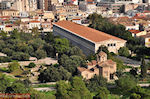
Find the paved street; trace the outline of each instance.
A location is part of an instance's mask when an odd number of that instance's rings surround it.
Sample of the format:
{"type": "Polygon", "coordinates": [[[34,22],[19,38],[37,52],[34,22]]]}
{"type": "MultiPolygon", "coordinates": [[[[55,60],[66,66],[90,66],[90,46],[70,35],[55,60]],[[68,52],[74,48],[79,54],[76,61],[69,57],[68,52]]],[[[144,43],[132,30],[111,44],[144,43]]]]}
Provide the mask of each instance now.
{"type": "Polygon", "coordinates": [[[124,65],[136,67],[140,67],[141,62],[139,61],[138,61],[131,59],[121,56],[116,56],[116,58],[121,59],[124,63],[124,65]]]}

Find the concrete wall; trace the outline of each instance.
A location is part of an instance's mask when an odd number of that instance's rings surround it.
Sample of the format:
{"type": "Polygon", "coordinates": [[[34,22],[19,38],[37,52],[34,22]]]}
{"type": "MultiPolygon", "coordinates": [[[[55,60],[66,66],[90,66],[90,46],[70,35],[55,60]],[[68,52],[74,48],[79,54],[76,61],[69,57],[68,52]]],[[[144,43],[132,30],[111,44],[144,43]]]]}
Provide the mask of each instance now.
{"type": "Polygon", "coordinates": [[[53,25],[53,31],[54,35],[58,35],[62,37],[67,38],[73,45],[78,46],[81,50],[82,48],[83,53],[86,55],[94,54],[95,52],[95,44],[78,36],[73,34],[74,33],[72,33],[61,28],[55,25],[53,25]]]}

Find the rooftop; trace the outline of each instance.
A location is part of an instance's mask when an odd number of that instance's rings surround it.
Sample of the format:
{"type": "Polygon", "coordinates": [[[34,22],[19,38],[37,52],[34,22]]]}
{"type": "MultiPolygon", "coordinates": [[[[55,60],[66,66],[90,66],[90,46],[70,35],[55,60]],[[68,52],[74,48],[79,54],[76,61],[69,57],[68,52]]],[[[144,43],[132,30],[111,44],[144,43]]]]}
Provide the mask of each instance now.
{"type": "Polygon", "coordinates": [[[141,32],[142,31],[136,30],[130,30],[128,31],[134,34],[137,34],[141,32]]]}
{"type": "Polygon", "coordinates": [[[112,39],[115,40],[124,41],[125,43],[125,40],[119,38],[108,34],[94,29],[81,25],[75,23],[70,21],[60,21],[53,24],[55,25],[71,32],[76,35],[88,40],[92,42],[97,43],[103,41],[112,39]]]}
{"type": "Polygon", "coordinates": [[[40,23],[40,21],[32,20],[34,21],[30,21],[30,23],[40,23]]]}
{"type": "Polygon", "coordinates": [[[150,33],[145,35],[139,36],[145,38],[149,38],[150,37],[150,33]]]}

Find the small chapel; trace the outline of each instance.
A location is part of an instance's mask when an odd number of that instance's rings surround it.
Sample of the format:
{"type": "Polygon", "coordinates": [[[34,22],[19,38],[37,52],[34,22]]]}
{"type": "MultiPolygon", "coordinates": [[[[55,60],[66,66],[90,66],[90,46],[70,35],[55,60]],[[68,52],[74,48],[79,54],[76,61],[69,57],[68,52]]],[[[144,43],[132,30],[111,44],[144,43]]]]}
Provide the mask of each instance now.
{"type": "Polygon", "coordinates": [[[93,75],[100,75],[107,79],[107,81],[115,80],[114,79],[115,73],[117,68],[116,67],[116,62],[112,61],[111,59],[107,59],[107,54],[105,52],[101,51],[96,55],[97,57],[97,59],[96,60],[92,60],[92,61],[87,63],[87,68],[83,67],[78,67],[78,71],[83,77],[83,78],[87,79],[87,80],[92,78],[93,77],[95,76],[93,75]]]}

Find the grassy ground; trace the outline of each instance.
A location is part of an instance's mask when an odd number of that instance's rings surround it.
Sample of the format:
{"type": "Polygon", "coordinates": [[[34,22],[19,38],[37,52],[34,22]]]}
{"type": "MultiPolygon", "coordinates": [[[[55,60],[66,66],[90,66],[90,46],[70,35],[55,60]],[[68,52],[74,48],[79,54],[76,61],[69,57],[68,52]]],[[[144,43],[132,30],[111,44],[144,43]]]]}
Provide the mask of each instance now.
{"type": "Polygon", "coordinates": [[[8,68],[4,67],[1,67],[0,70],[2,72],[8,72],[8,68]]]}
{"type": "Polygon", "coordinates": [[[13,82],[17,80],[18,79],[13,78],[12,76],[6,75],[5,74],[6,79],[7,79],[11,82],[13,82]]]}
{"type": "Polygon", "coordinates": [[[110,94],[108,95],[108,99],[121,99],[118,95],[110,94]]]}
{"type": "Polygon", "coordinates": [[[41,85],[36,85],[32,86],[35,88],[48,87],[56,87],[56,85],[54,84],[49,85],[47,84],[43,84],[41,85]]]}
{"type": "Polygon", "coordinates": [[[56,91],[49,91],[47,92],[41,92],[44,93],[48,98],[49,99],[56,99],[56,95],[55,97],[56,91]]]}

